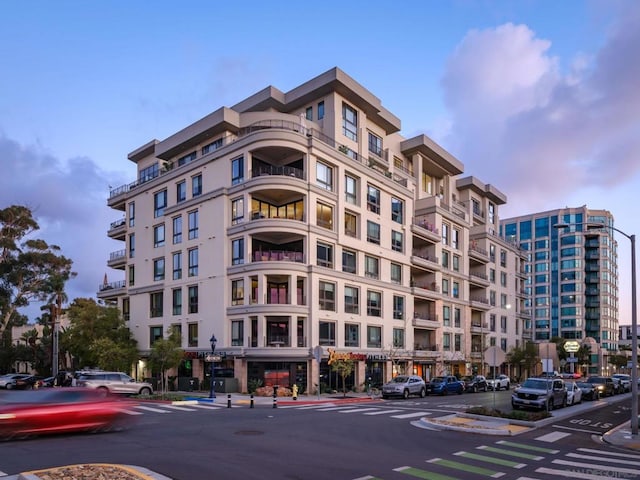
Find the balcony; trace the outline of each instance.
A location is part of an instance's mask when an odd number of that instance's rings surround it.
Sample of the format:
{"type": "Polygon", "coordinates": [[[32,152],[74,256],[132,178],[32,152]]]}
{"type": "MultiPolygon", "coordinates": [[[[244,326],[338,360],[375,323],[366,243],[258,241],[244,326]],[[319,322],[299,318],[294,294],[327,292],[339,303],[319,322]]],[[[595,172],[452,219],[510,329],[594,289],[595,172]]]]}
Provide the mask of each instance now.
{"type": "Polygon", "coordinates": [[[416,234],[424,239],[428,240],[435,244],[441,242],[441,237],[438,229],[432,224],[428,222],[425,218],[421,217],[415,217],[411,226],[412,233],[416,234]]]}
{"type": "Polygon", "coordinates": [[[477,296],[471,296],[470,299],[470,303],[472,308],[475,309],[485,310],[489,310],[493,307],[489,304],[489,300],[485,297],[477,296]]]}
{"type": "Polygon", "coordinates": [[[441,325],[438,319],[437,315],[421,312],[414,312],[414,317],[412,321],[412,324],[414,327],[427,329],[434,330],[440,327],[441,325]]]}
{"type": "Polygon", "coordinates": [[[301,169],[289,166],[261,165],[260,166],[253,168],[251,174],[252,178],[260,177],[265,176],[281,176],[290,177],[305,180],[304,171],[301,169]]]}
{"type": "Polygon", "coordinates": [[[126,219],[122,217],[122,219],[112,222],[108,231],[108,236],[113,239],[120,240],[124,240],[127,231],[126,226],[126,219]]]}
{"type": "Polygon", "coordinates": [[[484,288],[489,286],[490,282],[487,275],[485,273],[477,272],[470,272],[469,277],[469,281],[472,286],[476,286],[484,288]]]}
{"type": "Polygon", "coordinates": [[[470,333],[476,333],[483,334],[488,333],[488,326],[485,322],[484,324],[480,322],[472,322],[471,326],[470,327],[470,333]]]}
{"type": "Polygon", "coordinates": [[[264,251],[257,251],[253,252],[252,256],[253,262],[265,262],[269,261],[286,262],[304,263],[304,256],[303,252],[279,250],[268,250],[264,251]]]}
{"type": "Polygon", "coordinates": [[[98,290],[97,296],[99,299],[106,300],[111,299],[117,297],[126,293],[125,280],[121,280],[119,281],[104,283],[99,285],[98,290]]]}
{"type": "Polygon", "coordinates": [[[417,282],[411,282],[412,294],[420,297],[432,299],[436,300],[441,298],[440,288],[434,281],[430,284],[424,284],[417,282]]]}
{"type": "Polygon", "coordinates": [[[416,343],[414,346],[414,356],[417,358],[424,358],[437,359],[439,356],[439,352],[436,345],[430,344],[425,344],[416,343]]]}
{"type": "Polygon", "coordinates": [[[107,265],[112,268],[120,269],[124,269],[126,262],[126,250],[122,249],[117,251],[111,252],[107,265]]]}
{"type": "Polygon", "coordinates": [[[431,272],[440,271],[441,267],[438,258],[425,252],[413,251],[411,259],[412,263],[417,266],[422,267],[431,272]]]}
{"type": "Polygon", "coordinates": [[[485,264],[489,263],[490,259],[488,252],[484,249],[478,246],[476,242],[472,241],[469,246],[468,253],[470,260],[474,260],[479,263],[485,264]]]}

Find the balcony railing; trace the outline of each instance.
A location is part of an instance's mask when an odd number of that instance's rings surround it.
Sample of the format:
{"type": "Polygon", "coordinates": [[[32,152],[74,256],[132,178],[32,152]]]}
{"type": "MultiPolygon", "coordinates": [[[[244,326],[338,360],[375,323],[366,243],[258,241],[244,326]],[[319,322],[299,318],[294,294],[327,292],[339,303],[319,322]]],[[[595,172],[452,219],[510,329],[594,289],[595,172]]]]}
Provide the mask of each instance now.
{"type": "Polygon", "coordinates": [[[263,251],[259,250],[252,253],[253,262],[274,261],[283,261],[300,263],[304,263],[304,256],[303,252],[288,251],[278,250],[271,250],[263,251]]]}
{"type": "Polygon", "coordinates": [[[101,291],[120,289],[125,287],[125,280],[122,280],[118,281],[100,284],[98,288],[98,291],[103,292],[101,291]]]}
{"type": "Polygon", "coordinates": [[[124,249],[116,251],[110,253],[109,262],[112,262],[120,260],[126,258],[126,251],[127,250],[124,249]]]}
{"type": "Polygon", "coordinates": [[[126,220],[127,219],[123,218],[122,219],[115,221],[110,224],[110,230],[112,230],[125,225],[126,224],[126,220]]]}
{"type": "Polygon", "coordinates": [[[434,234],[440,236],[438,228],[434,225],[430,223],[425,219],[420,217],[417,217],[413,219],[413,224],[434,234]]]}
{"type": "Polygon", "coordinates": [[[281,176],[294,177],[300,179],[304,179],[304,171],[298,168],[287,166],[263,165],[257,167],[252,170],[251,175],[253,178],[263,176],[281,176]]]}

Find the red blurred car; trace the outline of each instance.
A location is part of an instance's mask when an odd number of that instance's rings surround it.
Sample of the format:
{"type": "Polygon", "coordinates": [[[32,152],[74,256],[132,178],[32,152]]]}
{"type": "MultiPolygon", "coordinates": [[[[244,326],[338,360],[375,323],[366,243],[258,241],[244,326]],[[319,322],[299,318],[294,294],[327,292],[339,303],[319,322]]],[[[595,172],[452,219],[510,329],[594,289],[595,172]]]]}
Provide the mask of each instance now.
{"type": "Polygon", "coordinates": [[[97,432],[123,429],[130,422],[125,411],[135,403],[128,400],[110,396],[99,391],[83,388],[50,388],[52,389],[32,390],[11,392],[0,397],[0,439],[23,438],[32,435],[81,431],[97,432]]]}

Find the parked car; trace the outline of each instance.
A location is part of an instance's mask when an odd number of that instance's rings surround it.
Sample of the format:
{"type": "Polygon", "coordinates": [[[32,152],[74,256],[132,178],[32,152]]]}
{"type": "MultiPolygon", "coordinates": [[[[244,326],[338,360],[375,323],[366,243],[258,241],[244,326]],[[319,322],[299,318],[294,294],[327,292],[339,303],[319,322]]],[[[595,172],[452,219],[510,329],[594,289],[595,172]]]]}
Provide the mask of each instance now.
{"type": "Polygon", "coordinates": [[[0,377],[0,388],[8,389],[9,390],[14,389],[16,385],[16,381],[20,379],[29,377],[29,374],[6,374],[1,376],[0,377]]]}
{"type": "Polygon", "coordinates": [[[498,391],[501,389],[510,390],[510,378],[506,375],[502,374],[492,378],[487,379],[489,389],[494,390],[494,389],[498,391]]]}
{"type": "Polygon", "coordinates": [[[582,389],[578,386],[576,382],[566,382],[567,396],[567,404],[570,405],[580,404],[582,401],[582,389]]]}
{"type": "Polygon", "coordinates": [[[426,383],[421,377],[414,375],[398,375],[389,382],[385,383],[382,387],[382,397],[385,399],[392,396],[401,396],[406,399],[411,395],[418,395],[423,398],[426,394],[426,383]]]}
{"type": "Polygon", "coordinates": [[[580,389],[582,393],[582,400],[596,400],[600,398],[598,387],[597,389],[597,384],[591,383],[585,381],[575,382],[580,389]]]}
{"type": "Polygon", "coordinates": [[[39,376],[35,375],[31,375],[16,379],[13,388],[17,390],[27,390],[35,388],[39,388],[44,377],[39,376]]]}
{"type": "Polygon", "coordinates": [[[614,381],[611,377],[597,376],[591,376],[587,378],[586,382],[593,384],[598,391],[598,397],[610,396],[614,395],[615,391],[614,381]]]}
{"type": "Polygon", "coordinates": [[[482,375],[476,375],[474,376],[466,376],[461,379],[464,383],[465,388],[465,392],[475,393],[479,391],[487,392],[488,388],[488,384],[486,378],[482,375]]]}
{"type": "Polygon", "coordinates": [[[619,378],[611,377],[613,381],[614,385],[614,395],[618,395],[619,394],[624,393],[624,388],[619,378]]]}
{"type": "Polygon", "coordinates": [[[616,374],[612,375],[613,380],[614,379],[619,379],[623,392],[629,392],[631,389],[631,376],[627,374],[616,374]]]}
{"type": "Polygon", "coordinates": [[[87,387],[110,392],[108,393],[117,394],[151,395],[153,392],[153,388],[151,384],[146,382],[137,382],[131,377],[125,373],[119,372],[89,371],[81,373],[76,380],[76,385],[80,387],[87,387]]]}
{"type": "Polygon", "coordinates": [[[512,394],[512,398],[511,403],[514,410],[521,408],[533,408],[550,411],[557,407],[566,407],[568,394],[563,380],[559,378],[555,379],[547,378],[528,378],[522,385],[516,388],[512,394]]]}
{"type": "Polygon", "coordinates": [[[429,383],[427,387],[427,394],[434,394],[445,395],[452,393],[462,394],[465,388],[464,383],[456,378],[455,376],[441,376],[439,377],[434,377],[429,383]]]}
{"type": "Polygon", "coordinates": [[[123,428],[131,421],[123,410],[132,407],[132,402],[105,395],[95,390],[71,388],[50,388],[37,390],[11,392],[0,398],[0,439],[7,439],[16,437],[20,438],[32,435],[79,431],[106,431],[123,428]]]}
{"type": "Polygon", "coordinates": [[[566,372],[561,374],[561,377],[566,380],[573,380],[582,378],[580,373],[574,373],[566,372]]]}

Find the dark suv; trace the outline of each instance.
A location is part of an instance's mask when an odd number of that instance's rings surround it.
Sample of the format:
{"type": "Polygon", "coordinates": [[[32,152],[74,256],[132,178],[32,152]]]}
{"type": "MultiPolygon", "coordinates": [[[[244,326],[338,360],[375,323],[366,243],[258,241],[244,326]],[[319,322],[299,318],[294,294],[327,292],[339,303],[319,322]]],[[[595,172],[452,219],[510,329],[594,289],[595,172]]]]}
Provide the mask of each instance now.
{"type": "Polygon", "coordinates": [[[475,393],[479,391],[487,392],[488,388],[488,384],[486,378],[482,375],[477,375],[473,376],[468,376],[462,377],[462,381],[464,381],[465,385],[465,392],[475,393]]]}
{"type": "Polygon", "coordinates": [[[611,396],[615,394],[615,385],[613,380],[611,377],[597,376],[592,376],[587,378],[586,382],[594,385],[594,386],[598,392],[598,397],[611,396]]]}

